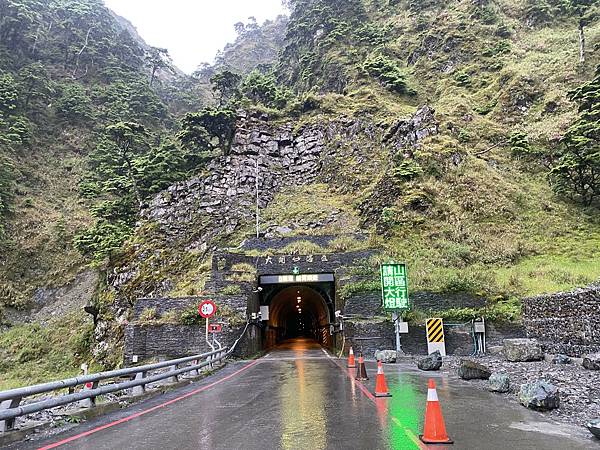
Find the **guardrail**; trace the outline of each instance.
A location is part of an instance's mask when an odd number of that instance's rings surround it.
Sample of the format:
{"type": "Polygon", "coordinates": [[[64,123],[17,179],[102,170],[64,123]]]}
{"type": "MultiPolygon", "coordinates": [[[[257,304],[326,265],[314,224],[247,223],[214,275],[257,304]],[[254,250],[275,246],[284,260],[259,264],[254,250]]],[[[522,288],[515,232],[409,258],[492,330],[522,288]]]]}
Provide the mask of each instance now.
{"type": "Polygon", "coordinates": [[[93,407],[98,396],[127,389],[133,389],[132,395],[140,395],[144,393],[146,385],[169,378],[175,383],[180,375],[190,372],[194,375],[199,375],[198,370],[228,357],[233,351],[239,339],[230,349],[226,347],[210,352],[163,362],[75,377],[58,381],[18,388],[0,392],[0,433],[13,430],[16,418],[22,416],[79,401],[85,401],[84,407],[93,407]],[[23,398],[54,391],[68,388],[70,393],[19,406],[23,398]],[[98,386],[101,381],[118,378],[130,376],[131,380],[98,386]],[[171,369],[165,372],[148,376],[148,372],[168,367],[171,369]],[[83,391],[75,392],[75,386],[84,385],[83,391]],[[191,363],[183,367],[179,367],[187,363],[191,363]]]}

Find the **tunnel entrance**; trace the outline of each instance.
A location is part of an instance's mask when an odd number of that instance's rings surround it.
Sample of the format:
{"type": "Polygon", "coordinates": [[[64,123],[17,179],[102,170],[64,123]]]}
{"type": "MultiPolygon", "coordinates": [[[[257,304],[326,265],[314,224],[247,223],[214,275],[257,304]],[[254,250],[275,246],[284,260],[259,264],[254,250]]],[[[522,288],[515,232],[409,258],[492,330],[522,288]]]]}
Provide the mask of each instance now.
{"type": "Polygon", "coordinates": [[[324,346],[331,347],[333,343],[330,326],[333,322],[334,313],[333,308],[333,274],[325,281],[314,283],[268,283],[273,277],[261,277],[261,294],[260,304],[265,326],[263,330],[263,342],[265,348],[270,348],[286,340],[296,338],[307,338],[312,339],[324,346]],[[264,320],[268,316],[268,320],[264,320]]]}

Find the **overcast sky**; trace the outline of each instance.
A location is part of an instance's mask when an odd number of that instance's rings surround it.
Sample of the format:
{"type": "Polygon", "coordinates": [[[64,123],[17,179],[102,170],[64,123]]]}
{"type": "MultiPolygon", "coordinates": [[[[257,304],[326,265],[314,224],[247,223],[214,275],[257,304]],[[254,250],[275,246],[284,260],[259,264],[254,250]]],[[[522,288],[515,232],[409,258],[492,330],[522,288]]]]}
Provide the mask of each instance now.
{"type": "Polygon", "coordinates": [[[133,0],[105,0],[105,4],[118,14],[132,22],[144,40],[150,45],[168,49],[176,65],[185,72],[192,73],[202,61],[212,63],[216,52],[235,39],[236,35],[233,25],[238,22],[247,22],[247,17],[254,16],[260,24],[267,19],[273,19],[279,14],[285,13],[281,0],[133,0]]]}

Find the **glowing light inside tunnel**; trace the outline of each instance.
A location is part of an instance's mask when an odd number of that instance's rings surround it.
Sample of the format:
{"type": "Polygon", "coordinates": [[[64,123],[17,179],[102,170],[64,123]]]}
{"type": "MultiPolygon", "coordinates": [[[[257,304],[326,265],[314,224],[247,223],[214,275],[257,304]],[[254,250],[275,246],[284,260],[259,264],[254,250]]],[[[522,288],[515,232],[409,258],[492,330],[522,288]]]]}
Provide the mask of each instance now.
{"type": "Polygon", "coordinates": [[[266,347],[268,348],[286,339],[297,337],[306,337],[314,339],[324,345],[331,345],[331,337],[329,333],[330,312],[324,299],[320,293],[312,287],[304,286],[291,286],[281,289],[270,301],[268,326],[266,332],[266,347]]]}

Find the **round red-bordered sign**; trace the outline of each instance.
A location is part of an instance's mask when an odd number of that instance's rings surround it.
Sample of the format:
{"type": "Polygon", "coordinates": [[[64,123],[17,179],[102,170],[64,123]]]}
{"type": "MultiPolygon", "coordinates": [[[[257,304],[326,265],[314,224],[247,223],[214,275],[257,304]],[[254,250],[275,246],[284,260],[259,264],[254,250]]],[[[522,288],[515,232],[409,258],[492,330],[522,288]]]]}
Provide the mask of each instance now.
{"type": "Polygon", "coordinates": [[[215,303],[211,300],[206,300],[202,302],[201,302],[199,306],[198,307],[198,311],[201,317],[205,318],[209,318],[213,316],[216,312],[217,308],[215,303]]]}

